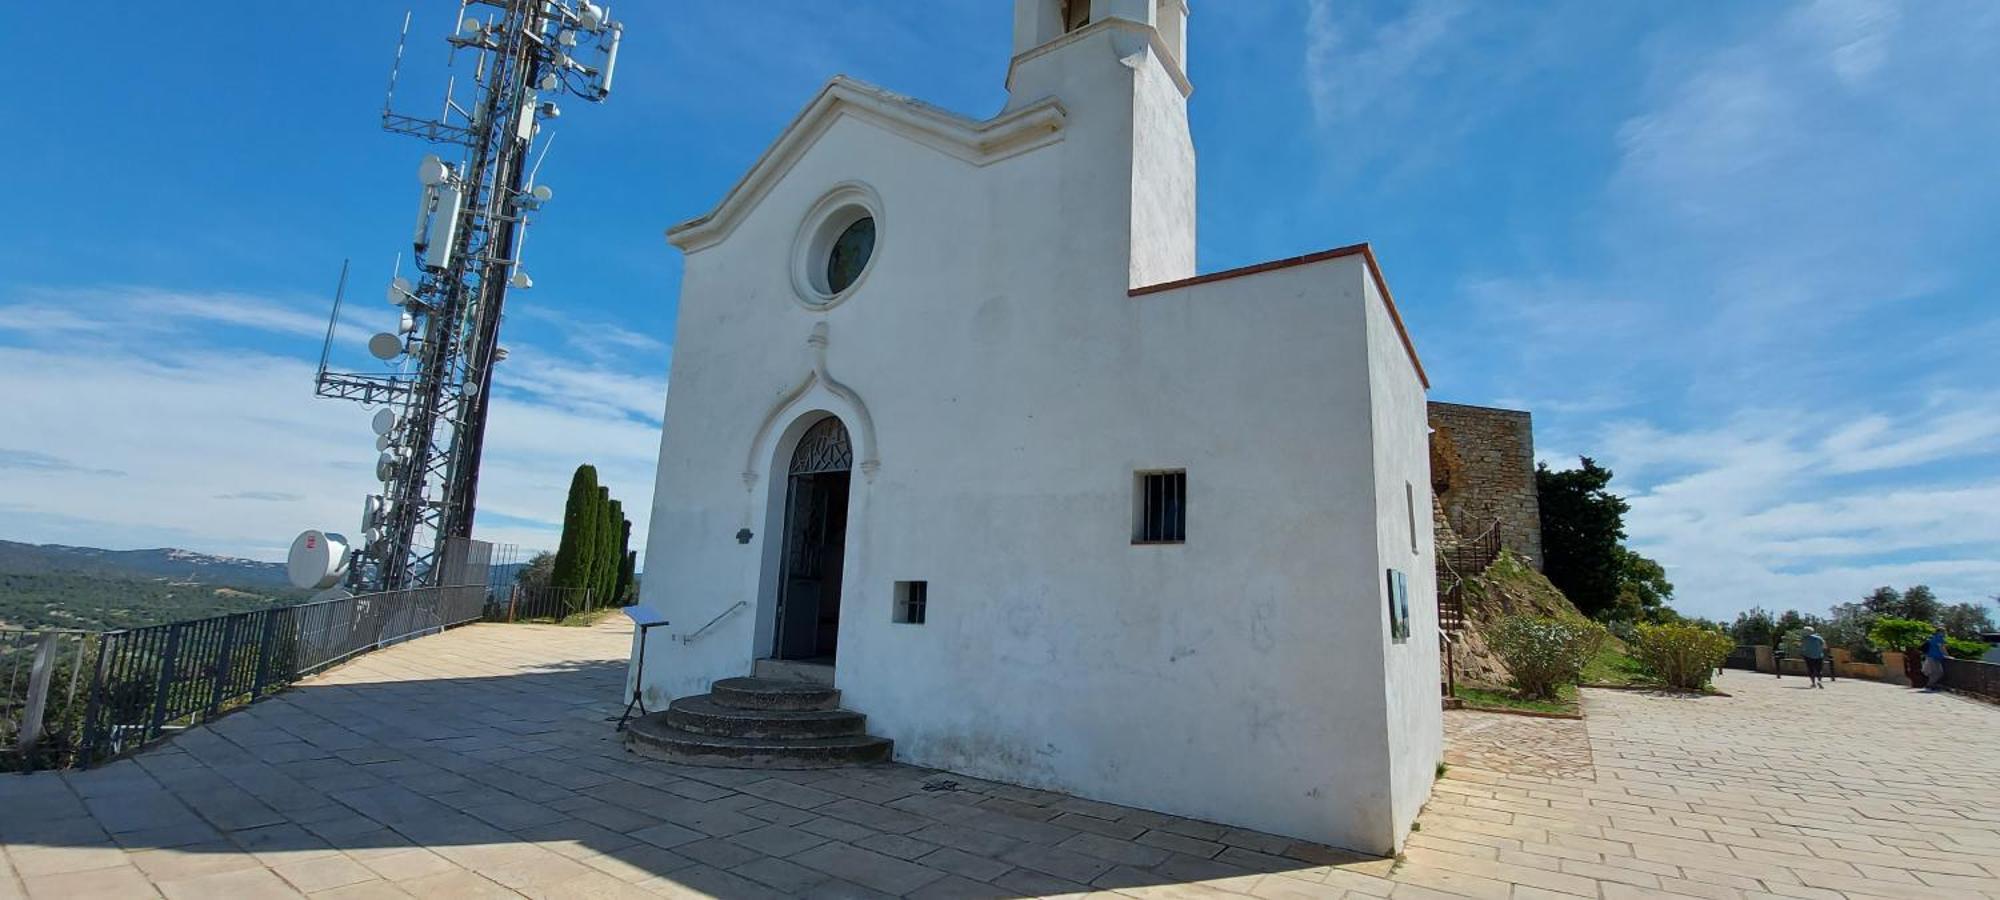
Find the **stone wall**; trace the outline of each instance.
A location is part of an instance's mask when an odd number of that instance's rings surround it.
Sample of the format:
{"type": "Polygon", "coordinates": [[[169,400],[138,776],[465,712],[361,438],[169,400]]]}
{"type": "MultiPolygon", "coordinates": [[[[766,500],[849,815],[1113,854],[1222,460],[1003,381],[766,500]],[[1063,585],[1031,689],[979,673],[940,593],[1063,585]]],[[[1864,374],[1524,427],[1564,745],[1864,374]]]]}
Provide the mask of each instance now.
{"type": "Polygon", "coordinates": [[[1430,401],[1428,411],[1431,433],[1431,475],[1440,532],[1447,528],[1462,538],[1474,538],[1498,520],[1503,546],[1526,559],[1539,572],[1542,561],[1531,417],[1528,412],[1430,401]]]}

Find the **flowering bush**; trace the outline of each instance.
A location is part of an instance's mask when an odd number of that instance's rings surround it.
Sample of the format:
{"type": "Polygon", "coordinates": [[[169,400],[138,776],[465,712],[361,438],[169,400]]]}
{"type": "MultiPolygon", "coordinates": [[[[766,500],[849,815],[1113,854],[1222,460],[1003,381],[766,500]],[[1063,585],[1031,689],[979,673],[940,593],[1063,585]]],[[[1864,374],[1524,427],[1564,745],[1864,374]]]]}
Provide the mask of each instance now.
{"type": "Polygon", "coordinates": [[[1561,686],[1578,683],[1584,668],[1608,639],[1608,633],[1602,625],[1580,617],[1549,618],[1524,616],[1509,616],[1501,620],[1489,636],[1489,644],[1497,651],[1513,678],[1515,690],[1521,697],[1531,699],[1556,699],[1561,686]]]}
{"type": "Polygon", "coordinates": [[[1722,663],[1735,646],[1735,641],[1728,635],[1689,624],[1641,625],[1637,627],[1638,638],[1634,648],[1638,657],[1666,687],[1694,691],[1706,689],[1716,667],[1722,663]]]}

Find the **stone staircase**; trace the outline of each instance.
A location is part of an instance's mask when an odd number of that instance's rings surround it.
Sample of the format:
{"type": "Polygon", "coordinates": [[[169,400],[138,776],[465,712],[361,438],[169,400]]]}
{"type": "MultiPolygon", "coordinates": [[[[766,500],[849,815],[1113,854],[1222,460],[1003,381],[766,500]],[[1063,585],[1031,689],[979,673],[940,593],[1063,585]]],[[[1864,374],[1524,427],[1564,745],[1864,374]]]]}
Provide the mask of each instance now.
{"type": "Polygon", "coordinates": [[[894,742],[865,733],[866,716],[838,707],[839,691],[828,684],[786,678],[740,677],[716,681],[708,694],[674,699],[668,709],[633,720],[626,732],[626,745],[631,751],[675,763],[736,768],[808,769],[889,761],[894,742]]]}

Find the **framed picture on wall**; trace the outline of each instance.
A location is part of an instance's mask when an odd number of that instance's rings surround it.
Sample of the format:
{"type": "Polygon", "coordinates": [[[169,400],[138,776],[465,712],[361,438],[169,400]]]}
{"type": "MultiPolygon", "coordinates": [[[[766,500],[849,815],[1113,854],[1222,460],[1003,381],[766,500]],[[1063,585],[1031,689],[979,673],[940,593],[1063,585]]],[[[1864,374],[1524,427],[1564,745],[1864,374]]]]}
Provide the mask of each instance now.
{"type": "Polygon", "coordinates": [[[1387,574],[1388,599],[1392,642],[1399,643],[1407,642],[1410,636],[1410,616],[1406,575],[1398,569],[1388,569],[1387,574]]]}

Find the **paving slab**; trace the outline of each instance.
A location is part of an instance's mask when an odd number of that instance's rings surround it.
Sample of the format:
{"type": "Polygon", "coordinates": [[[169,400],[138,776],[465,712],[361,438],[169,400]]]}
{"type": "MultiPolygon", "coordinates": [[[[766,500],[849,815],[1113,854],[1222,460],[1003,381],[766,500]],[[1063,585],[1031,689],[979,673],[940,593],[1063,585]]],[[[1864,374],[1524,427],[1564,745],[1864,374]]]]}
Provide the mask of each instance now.
{"type": "Polygon", "coordinates": [[[1448,774],[1440,781],[1400,864],[1247,829],[899,764],[812,773],[721,770],[670,765],[627,755],[606,719],[617,715],[630,628],[621,622],[590,628],[475,625],[361,656],[253,707],[96,770],[0,778],[0,900],[41,896],[312,897],[1016,897],[1111,892],[1128,897],[1626,898],[2000,897],[2000,707],[1849,680],[1810,692],[1797,680],[1729,672],[1719,684],[1733,696],[1696,698],[1586,690],[1582,722],[1448,712],[1448,774]]]}

